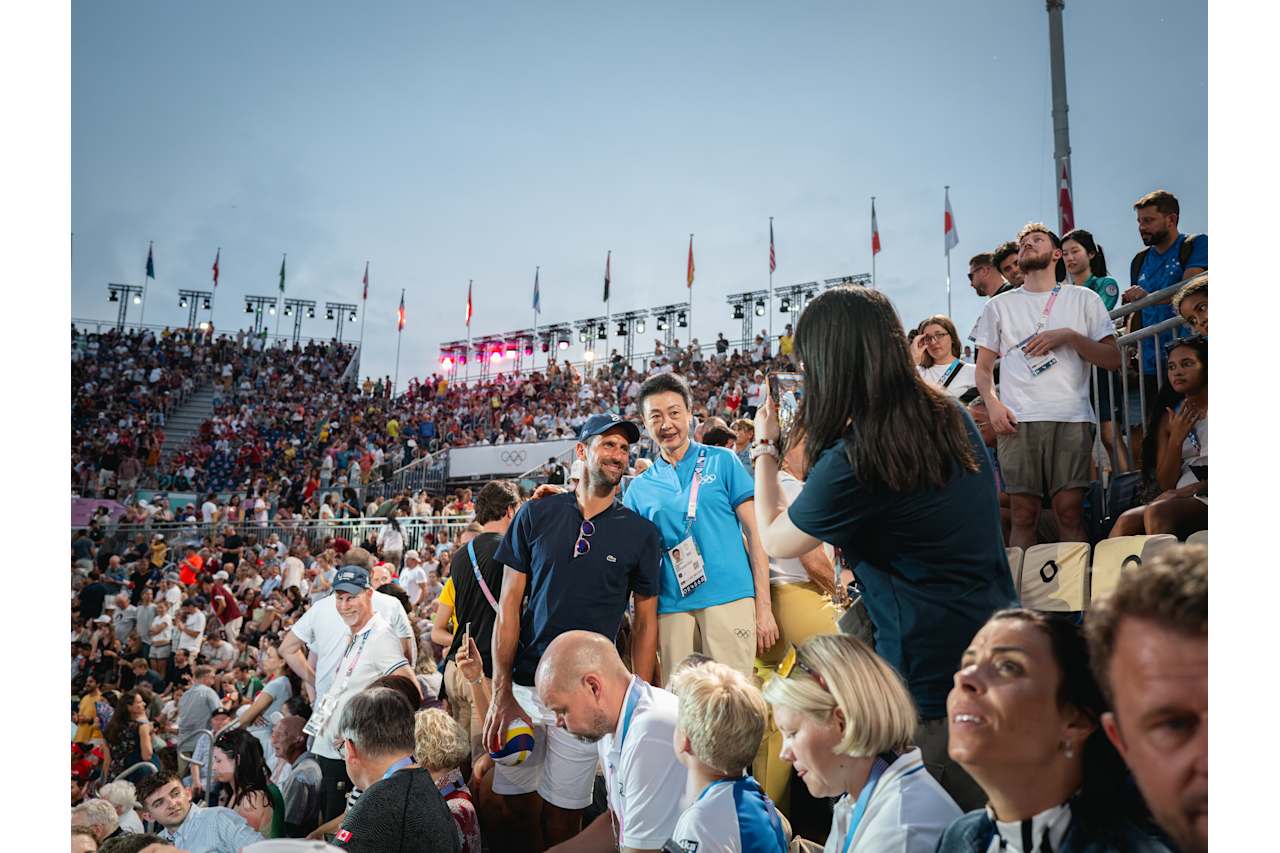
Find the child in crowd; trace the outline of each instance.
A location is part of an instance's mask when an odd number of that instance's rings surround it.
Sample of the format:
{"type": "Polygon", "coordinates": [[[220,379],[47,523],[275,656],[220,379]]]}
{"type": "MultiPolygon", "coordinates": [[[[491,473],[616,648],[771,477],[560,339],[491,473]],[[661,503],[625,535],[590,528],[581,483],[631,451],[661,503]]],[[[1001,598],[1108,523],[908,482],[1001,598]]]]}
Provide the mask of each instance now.
{"type": "Polygon", "coordinates": [[[676,758],[688,769],[692,791],[699,791],[697,799],[681,816],[671,839],[683,853],[786,853],[787,840],[782,821],[773,804],[747,770],[765,733],[766,706],[760,691],[739,672],[715,661],[684,665],[674,674],[669,688],[679,697],[679,718],[675,739],[676,758]]]}
{"type": "Polygon", "coordinates": [[[1175,310],[1186,322],[1194,332],[1207,338],[1208,334],[1208,273],[1181,288],[1174,297],[1172,304],[1175,310]]]}

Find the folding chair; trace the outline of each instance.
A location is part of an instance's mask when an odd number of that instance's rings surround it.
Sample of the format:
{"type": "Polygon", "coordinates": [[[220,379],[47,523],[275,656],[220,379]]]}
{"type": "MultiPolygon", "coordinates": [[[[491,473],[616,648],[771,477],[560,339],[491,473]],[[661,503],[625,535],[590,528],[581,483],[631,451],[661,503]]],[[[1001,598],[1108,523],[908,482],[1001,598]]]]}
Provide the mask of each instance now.
{"type": "Polygon", "coordinates": [[[1114,591],[1122,572],[1131,568],[1139,568],[1164,547],[1177,542],[1177,538],[1169,534],[1135,535],[1101,540],[1094,548],[1090,581],[1089,602],[1099,601],[1114,591]]]}
{"type": "Polygon", "coordinates": [[[1024,554],[1018,589],[1023,607],[1040,611],[1073,613],[1084,611],[1090,549],[1087,543],[1064,542],[1039,545],[1028,548],[1024,554]]]}

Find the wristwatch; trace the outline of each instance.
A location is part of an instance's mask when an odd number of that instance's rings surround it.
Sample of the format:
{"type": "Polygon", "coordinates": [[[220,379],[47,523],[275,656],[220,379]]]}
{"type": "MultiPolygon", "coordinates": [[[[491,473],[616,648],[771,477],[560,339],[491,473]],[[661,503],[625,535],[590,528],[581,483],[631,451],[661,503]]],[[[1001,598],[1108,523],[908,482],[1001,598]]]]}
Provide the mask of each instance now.
{"type": "Polygon", "coordinates": [[[780,461],[781,457],[776,442],[766,439],[760,439],[752,444],[749,456],[753,462],[761,456],[766,455],[771,456],[780,461]]]}

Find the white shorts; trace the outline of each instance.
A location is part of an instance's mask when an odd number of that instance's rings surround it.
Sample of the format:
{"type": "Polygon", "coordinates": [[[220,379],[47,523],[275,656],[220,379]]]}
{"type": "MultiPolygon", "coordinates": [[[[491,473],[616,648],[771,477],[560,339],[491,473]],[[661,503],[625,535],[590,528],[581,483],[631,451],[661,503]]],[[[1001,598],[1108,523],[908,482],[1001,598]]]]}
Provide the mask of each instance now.
{"type": "Polygon", "coordinates": [[[591,804],[597,767],[599,762],[597,744],[585,742],[555,725],[555,717],[539,700],[533,687],[513,685],[513,696],[529,716],[533,725],[535,744],[534,750],[525,762],[516,766],[494,764],[493,792],[502,795],[520,795],[536,791],[544,801],[560,808],[570,810],[584,809],[591,804]]]}

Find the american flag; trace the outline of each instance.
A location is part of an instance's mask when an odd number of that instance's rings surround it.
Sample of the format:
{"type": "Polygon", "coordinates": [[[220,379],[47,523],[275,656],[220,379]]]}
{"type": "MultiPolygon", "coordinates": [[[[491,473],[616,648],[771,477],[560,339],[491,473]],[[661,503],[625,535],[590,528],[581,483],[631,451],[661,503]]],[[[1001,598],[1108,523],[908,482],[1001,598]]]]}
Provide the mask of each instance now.
{"type": "Polygon", "coordinates": [[[774,236],[772,222],[772,218],[770,218],[770,238],[769,261],[770,274],[776,271],[776,256],[774,240],[774,236]]]}

